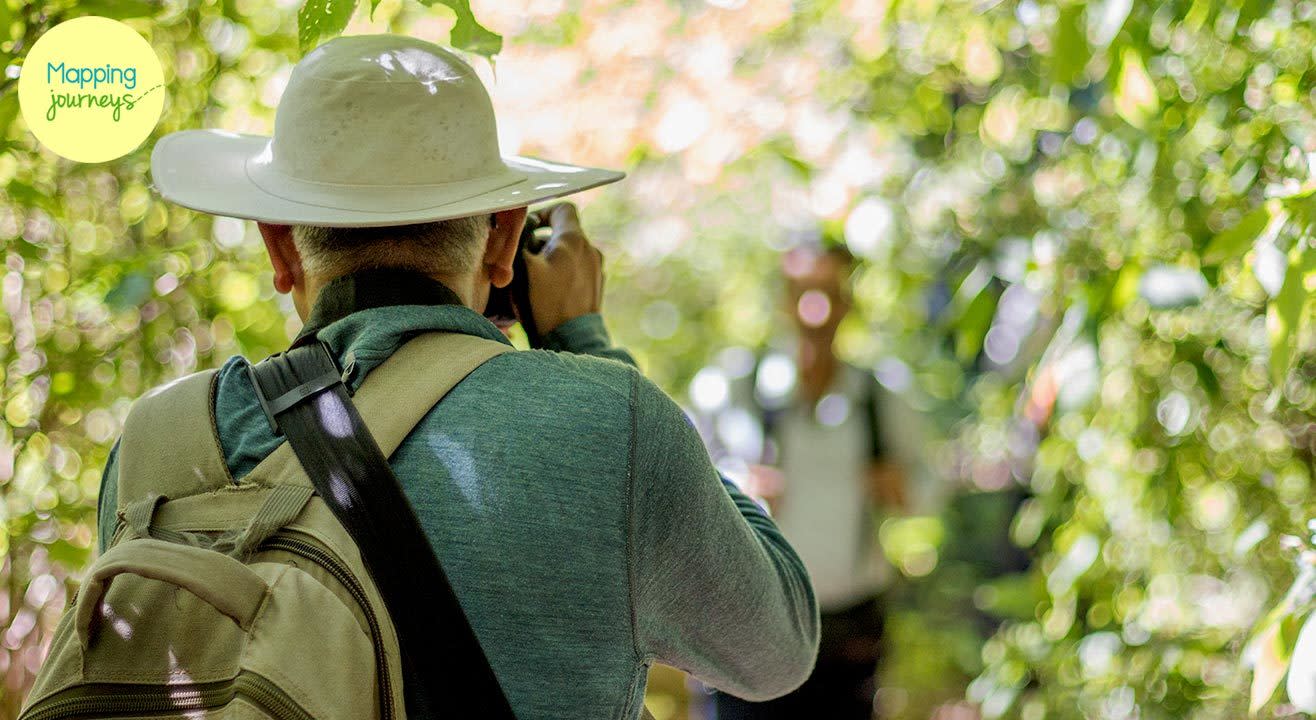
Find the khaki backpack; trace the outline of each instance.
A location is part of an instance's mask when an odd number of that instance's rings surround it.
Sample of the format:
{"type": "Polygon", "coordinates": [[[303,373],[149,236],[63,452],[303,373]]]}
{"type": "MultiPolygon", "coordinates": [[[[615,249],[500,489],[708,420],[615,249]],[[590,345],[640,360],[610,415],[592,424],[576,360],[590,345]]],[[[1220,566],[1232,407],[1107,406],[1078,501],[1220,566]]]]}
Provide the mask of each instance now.
{"type": "MultiPolygon", "coordinates": [[[[106,718],[400,720],[405,717],[398,643],[392,623],[350,536],[314,490],[286,441],[238,483],[224,464],[214,418],[215,370],[187,376],[139,399],[128,416],[119,450],[118,521],[110,548],[91,566],[69,612],[63,618],[19,720],[106,718]]],[[[353,400],[385,456],[389,456],[438,401],[474,368],[511,347],[495,341],[457,333],[429,333],[410,341],[366,378],[353,400]]]]}

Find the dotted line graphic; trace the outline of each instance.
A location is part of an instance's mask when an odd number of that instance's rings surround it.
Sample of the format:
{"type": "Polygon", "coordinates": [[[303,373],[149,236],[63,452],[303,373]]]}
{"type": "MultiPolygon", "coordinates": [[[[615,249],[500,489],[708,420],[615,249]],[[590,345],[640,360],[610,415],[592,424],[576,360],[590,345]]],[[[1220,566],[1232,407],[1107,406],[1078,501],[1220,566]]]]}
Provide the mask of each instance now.
{"type": "Polygon", "coordinates": [[[134,103],[141,102],[145,97],[159,88],[163,87],[163,82],[151,88],[144,93],[133,101],[134,103]]]}

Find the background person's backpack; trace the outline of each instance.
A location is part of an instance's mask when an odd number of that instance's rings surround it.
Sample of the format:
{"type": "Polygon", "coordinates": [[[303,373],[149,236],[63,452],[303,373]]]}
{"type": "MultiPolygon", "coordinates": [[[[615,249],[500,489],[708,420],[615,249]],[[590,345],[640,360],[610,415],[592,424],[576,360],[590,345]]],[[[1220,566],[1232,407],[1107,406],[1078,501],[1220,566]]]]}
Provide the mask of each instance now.
{"type": "MultiPolygon", "coordinates": [[[[412,706],[395,624],[362,555],[369,552],[338,519],[345,497],[326,504],[306,472],[324,471],[324,461],[305,457],[306,444],[294,454],[293,426],[285,427],[290,438],[238,483],[233,480],[223,460],[213,420],[214,370],[181,379],[139,400],[128,417],[119,451],[118,518],[111,547],[92,565],[71,610],[61,621],[20,720],[88,718],[314,718],[318,720],[400,720],[412,706]]],[[[412,340],[368,376],[353,399],[333,376],[289,378],[294,391],[272,400],[271,421],[312,395],[328,394],[315,412],[331,406],[346,413],[326,426],[340,431],[363,419],[384,459],[393,452],[414,426],[458,382],[482,362],[511,348],[495,341],[452,333],[431,333],[412,340]]],[[[466,717],[470,703],[444,700],[449,717],[466,717]]],[[[371,467],[368,458],[345,470],[349,475],[371,467]]],[[[412,714],[412,718],[431,715],[432,705],[412,714]]],[[[452,622],[451,618],[433,617],[432,623],[452,622]]],[[[416,562],[404,556],[391,562],[416,562]]]]}

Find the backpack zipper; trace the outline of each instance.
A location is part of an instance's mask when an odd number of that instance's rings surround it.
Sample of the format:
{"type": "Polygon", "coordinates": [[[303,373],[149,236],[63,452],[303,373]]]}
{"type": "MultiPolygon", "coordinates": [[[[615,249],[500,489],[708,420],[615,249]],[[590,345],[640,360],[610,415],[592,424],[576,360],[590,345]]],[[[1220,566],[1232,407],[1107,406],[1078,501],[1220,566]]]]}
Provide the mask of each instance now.
{"type": "Polygon", "coordinates": [[[20,716],[20,720],[74,720],[78,718],[105,718],[176,714],[221,707],[239,696],[249,699],[263,711],[280,720],[315,720],[311,715],[274,683],[259,674],[244,671],[232,680],[201,684],[171,685],[130,685],[111,683],[78,686],[61,692],[33,706],[20,716]]]}
{"type": "Polygon", "coordinates": [[[261,543],[257,550],[282,550],[310,560],[323,568],[348,590],[365,614],[373,647],[380,693],[380,720],[393,720],[394,710],[390,676],[381,627],[364,588],[344,563],[338,557],[315,542],[304,540],[294,536],[311,536],[295,531],[281,530],[261,543]]]}

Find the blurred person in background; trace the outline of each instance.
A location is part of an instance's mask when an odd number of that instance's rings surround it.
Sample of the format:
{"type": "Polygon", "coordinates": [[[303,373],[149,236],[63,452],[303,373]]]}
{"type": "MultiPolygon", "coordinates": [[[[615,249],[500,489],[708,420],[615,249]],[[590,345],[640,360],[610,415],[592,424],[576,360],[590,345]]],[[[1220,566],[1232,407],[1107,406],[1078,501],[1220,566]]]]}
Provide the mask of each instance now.
{"type": "Polygon", "coordinates": [[[833,346],[839,325],[851,309],[850,280],[856,261],[843,246],[795,248],[782,256],[787,308],[793,322],[793,351],[766,351],[744,379],[730,388],[730,410],[710,433],[721,460],[737,466],[745,490],[767,503],[780,528],[802,558],[812,578],[821,611],[822,639],[815,671],[798,690],[769,702],[750,702],[726,693],[715,694],[718,720],[758,720],[794,718],[870,719],[873,715],[877,664],[881,655],[885,615],[881,596],[893,573],[876,544],[874,514],[879,511],[903,510],[906,505],[906,471],[887,449],[891,433],[883,421],[890,398],[872,373],[839,360],[833,346]],[[747,417],[754,418],[754,432],[737,432],[747,417]]]}

